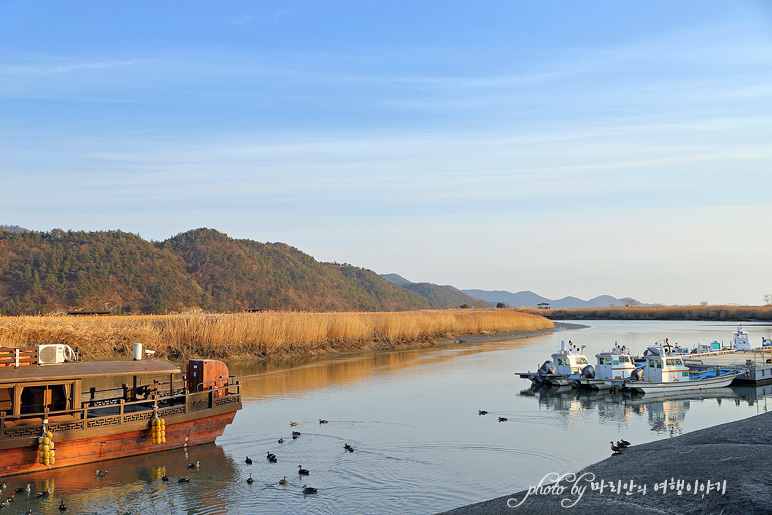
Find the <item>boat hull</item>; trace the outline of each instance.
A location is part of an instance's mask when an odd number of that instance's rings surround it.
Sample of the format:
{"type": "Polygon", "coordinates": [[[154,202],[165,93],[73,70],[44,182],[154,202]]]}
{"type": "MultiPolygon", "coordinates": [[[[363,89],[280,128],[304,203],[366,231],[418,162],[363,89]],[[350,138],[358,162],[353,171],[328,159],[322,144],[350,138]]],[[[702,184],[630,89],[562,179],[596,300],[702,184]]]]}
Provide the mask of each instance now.
{"type": "MultiPolygon", "coordinates": [[[[214,442],[216,438],[222,434],[226,426],[232,422],[236,414],[236,410],[228,412],[166,424],[166,443],[153,445],[152,438],[148,427],[111,434],[104,434],[58,441],[54,437],[56,457],[54,465],[43,465],[38,463],[38,448],[34,443],[18,447],[7,448],[0,451],[0,473],[7,475],[26,473],[89,463],[214,442]]],[[[68,434],[61,434],[60,437],[67,438],[68,434]]]]}
{"type": "Polygon", "coordinates": [[[614,386],[623,390],[633,391],[644,394],[651,393],[661,394],[678,393],[703,390],[726,387],[730,385],[734,379],[745,373],[743,372],[726,374],[713,378],[690,381],[662,382],[650,382],[644,381],[636,382],[616,380],[609,382],[614,386]]]}

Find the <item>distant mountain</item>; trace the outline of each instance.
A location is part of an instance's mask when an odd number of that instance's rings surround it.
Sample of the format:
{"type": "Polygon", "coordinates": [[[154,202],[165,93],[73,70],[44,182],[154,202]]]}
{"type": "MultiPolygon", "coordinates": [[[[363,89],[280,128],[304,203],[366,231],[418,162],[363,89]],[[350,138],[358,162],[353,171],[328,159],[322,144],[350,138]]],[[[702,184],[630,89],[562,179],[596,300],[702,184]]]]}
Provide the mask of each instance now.
{"type": "MultiPolygon", "coordinates": [[[[414,283],[396,274],[382,274],[381,277],[408,290],[418,294],[427,299],[435,308],[456,308],[465,304],[471,307],[480,304],[481,300],[465,293],[454,287],[446,285],[442,286],[430,283],[414,283]]],[[[486,302],[485,305],[488,306],[491,304],[486,302]]]]}
{"type": "Polygon", "coordinates": [[[20,233],[30,232],[29,230],[16,225],[0,225],[0,230],[4,230],[9,232],[20,233]]]}
{"type": "Polygon", "coordinates": [[[515,293],[500,290],[496,291],[490,291],[475,289],[467,289],[462,291],[474,297],[489,302],[502,302],[513,307],[538,307],[538,303],[548,303],[552,309],[563,309],[585,307],[606,307],[632,305],[645,305],[629,297],[623,298],[616,298],[612,296],[606,295],[596,297],[587,301],[571,296],[556,300],[546,298],[530,291],[522,291],[515,293]]]}

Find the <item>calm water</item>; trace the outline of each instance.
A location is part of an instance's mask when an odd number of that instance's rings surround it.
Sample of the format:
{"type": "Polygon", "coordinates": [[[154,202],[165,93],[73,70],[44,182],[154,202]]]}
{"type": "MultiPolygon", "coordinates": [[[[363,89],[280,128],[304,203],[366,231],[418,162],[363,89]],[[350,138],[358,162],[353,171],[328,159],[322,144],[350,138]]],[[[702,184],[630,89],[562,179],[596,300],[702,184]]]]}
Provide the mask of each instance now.
{"type": "MultiPolygon", "coordinates": [[[[602,322],[588,322],[592,327],[519,340],[449,346],[411,351],[369,353],[283,364],[231,365],[231,371],[242,379],[244,408],[215,444],[6,479],[10,490],[31,481],[35,492],[52,486],[55,494],[43,500],[22,493],[4,513],[57,513],[60,500],[65,499],[70,513],[117,514],[210,514],[311,513],[349,514],[434,513],[516,491],[537,483],[546,473],[572,471],[609,456],[609,441],[621,438],[642,443],[766,412],[772,388],[727,388],[708,396],[662,400],[605,394],[529,390],[529,382],[514,376],[515,371],[535,370],[564,339],[586,347],[585,352],[594,363],[594,353],[610,348],[616,340],[640,354],[647,345],[666,337],[682,345],[730,340],[735,324],[680,322],[602,322]],[[290,421],[298,422],[299,439],[292,440],[290,421]],[[303,484],[318,488],[318,494],[303,496],[303,484]],[[276,454],[279,462],[272,465],[265,459],[267,450],[276,454]],[[106,477],[95,478],[95,468],[110,470],[106,477]],[[298,477],[298,464],[311,471],[309,476],[298,477]],[[199,460],[201,469],[189,471],[186,464],[199,460]],[[166,484],[159,479],[164,472],[173,479],[166,484]],[[191,478],[188,484],[174,482],[180,476],[191,478]],[[255,460],[252,466],[243,463],[247,454],[255,460]],[[355,453],[345,452],[344,443],[353,445],[355,453]],[[256,481],[250,486],[245,481],[251,472],[256,481]],[[508,422],[497,422],[498,415],[508,417],[508,422]],[[277,484],[286,475],[288,485],[277,484]],[[491,414],[479,417],[480,408],[491,414]]],[[[744,324],[754,345],[772,334],[771,326],[744,324]]]]}

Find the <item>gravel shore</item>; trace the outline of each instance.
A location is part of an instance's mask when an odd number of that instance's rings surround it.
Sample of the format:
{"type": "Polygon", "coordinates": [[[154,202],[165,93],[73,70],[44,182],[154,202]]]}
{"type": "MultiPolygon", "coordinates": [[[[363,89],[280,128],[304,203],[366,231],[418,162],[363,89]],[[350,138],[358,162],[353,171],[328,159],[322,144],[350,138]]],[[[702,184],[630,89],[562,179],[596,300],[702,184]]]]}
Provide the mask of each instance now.
{"type": "Polygon", "coordinates": [[[744,420],[720,425],[672,438],[630,447],[617,456],[612,456],[573,475],[565,476],[558,483],[564,490],[546,488],[547,484],[555,482],[558,478],[543,481],[545,488],[537,492],[539,478],[528,490],[448,511],[445,515],[551,514],[562,513],[596,513],[605,515],[666,514],[772,514],[772,475],[769,468],[772,463],[772,413],[765,413],[744,420]],[[604,486],[600,492],[601,480],[604,486]]]}

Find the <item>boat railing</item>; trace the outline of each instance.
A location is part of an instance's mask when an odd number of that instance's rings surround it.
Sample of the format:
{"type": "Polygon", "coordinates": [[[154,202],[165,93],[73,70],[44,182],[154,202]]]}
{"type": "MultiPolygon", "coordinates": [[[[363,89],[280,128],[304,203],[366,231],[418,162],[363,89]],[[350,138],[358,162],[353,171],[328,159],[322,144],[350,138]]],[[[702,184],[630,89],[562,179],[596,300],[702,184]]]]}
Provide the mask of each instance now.
{"type": "Polygon", "coordinates": [[[38,364],[38,353],[37,348],[28,348],[16,347],[0,346],[0,366],[10,366],[17,367],[27,365],[38,364]]]}
{"type": "Polygon", "coordinates": [[[189,392],[182,380],[178,380],[162,382],[156,381],[141,386],[153,385],[157,387],[146,390],[145,398],[126,397],[124,387],[98,390],[94,389],[84,392],[85,400],[81,400],[79,408],[59,410],[50,410],[46,408],[41,412],[14,415],[0,410],[0,439],[25,436],[30,437],[40,436],[44,424],[55,433],[63,431],[94,428],[117,425],[145,420],[149,421],[155,416],[164,417],[217,406],[240,400],[240,382],[232,376],[221,386],[216,386],[200,392],[189,392]],[[110,394],[112,391],[121,395],[98,398],[96,394],[110,394]],[[180,383],[181,388],[175,388],[176,383],[180,383]]]}

